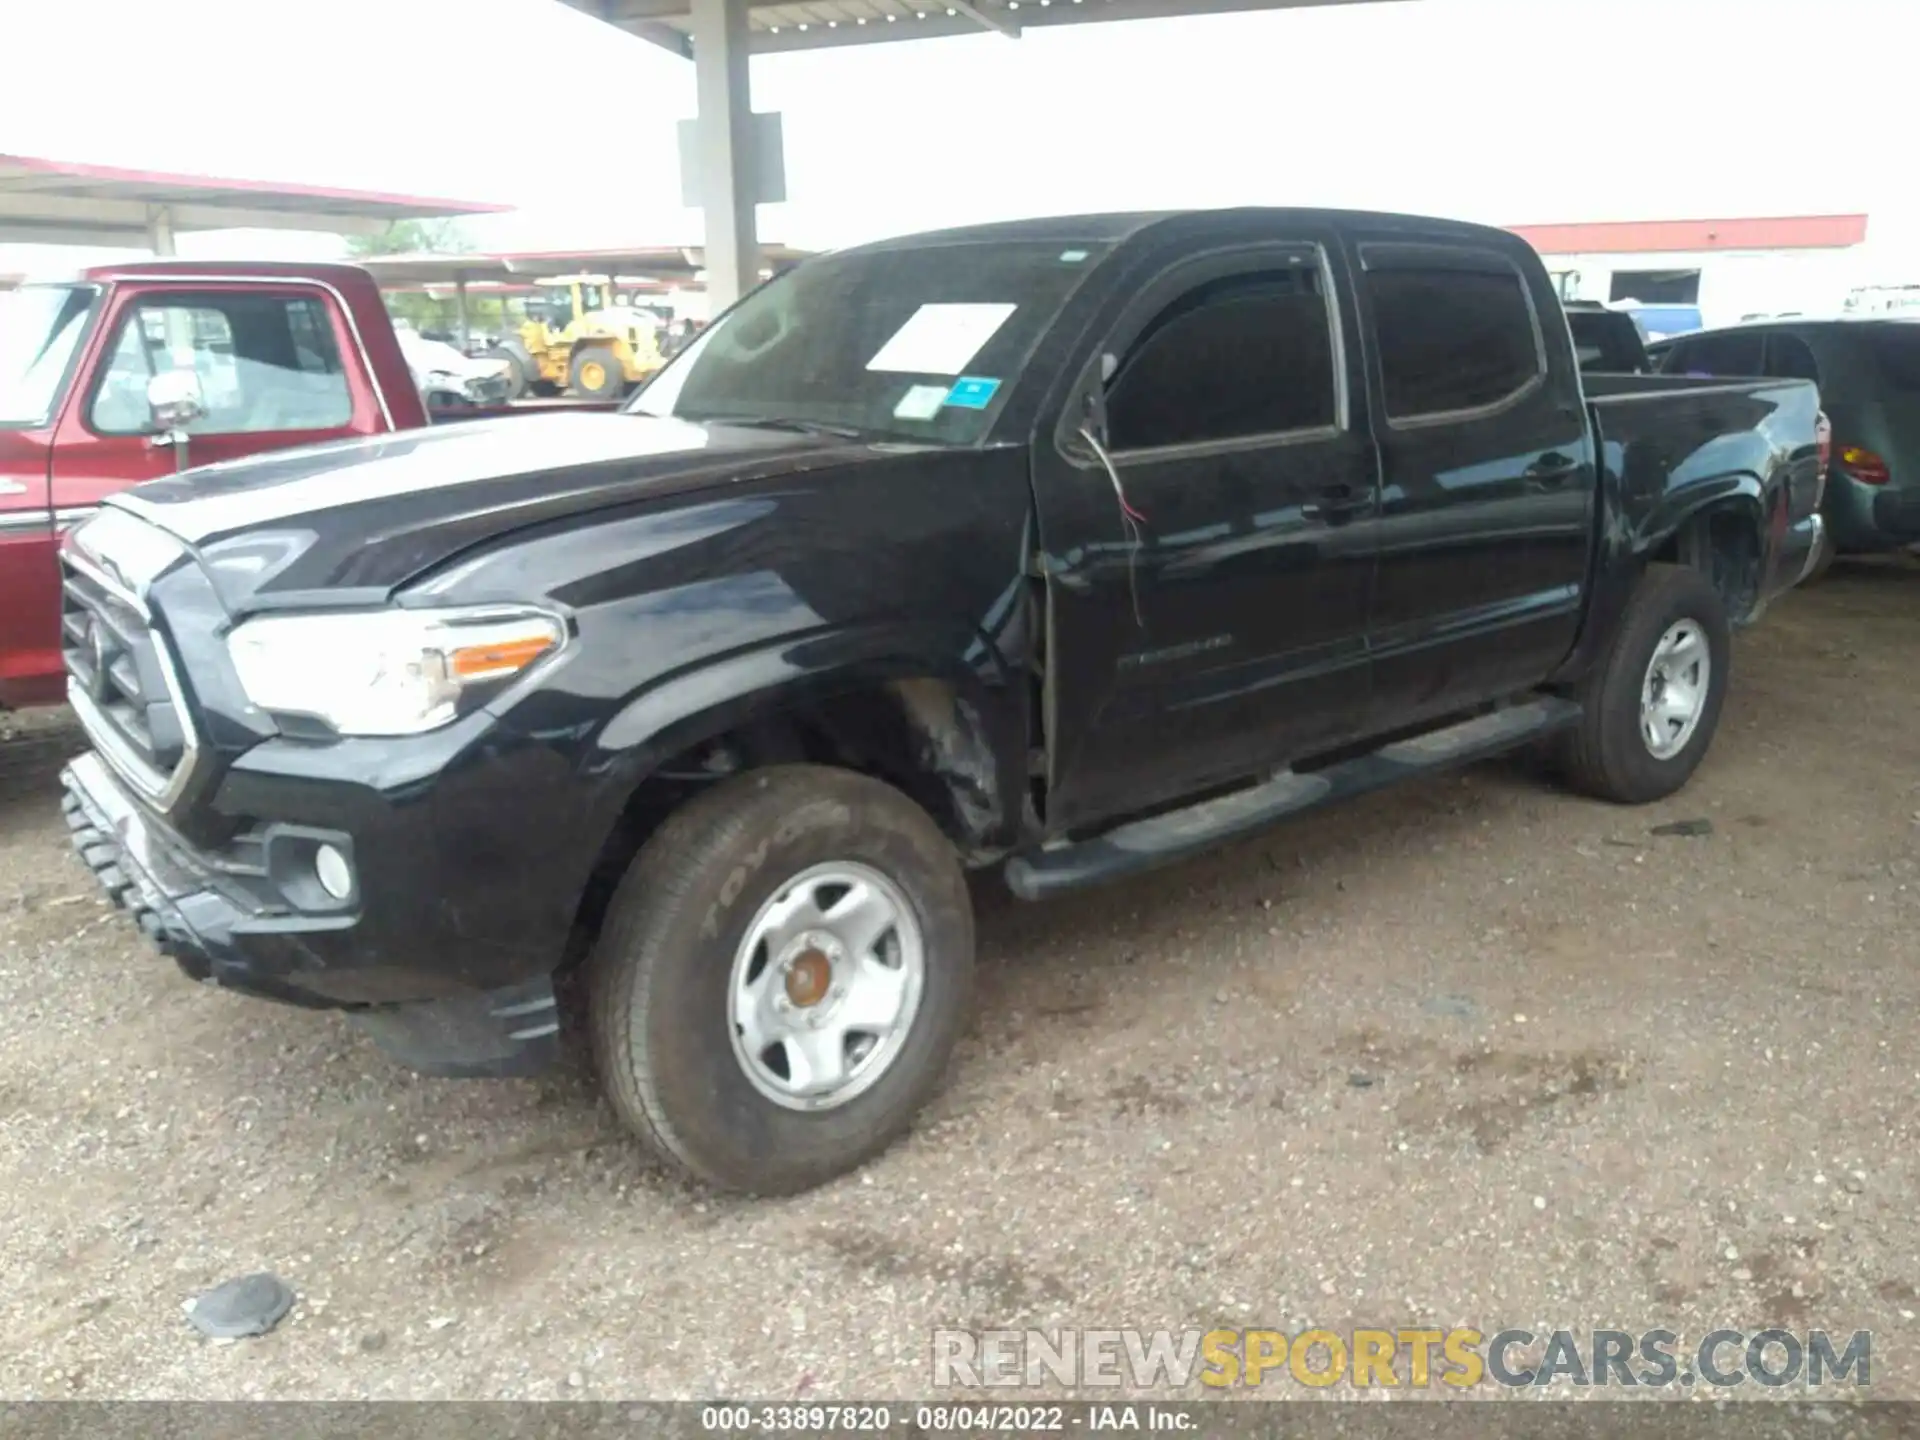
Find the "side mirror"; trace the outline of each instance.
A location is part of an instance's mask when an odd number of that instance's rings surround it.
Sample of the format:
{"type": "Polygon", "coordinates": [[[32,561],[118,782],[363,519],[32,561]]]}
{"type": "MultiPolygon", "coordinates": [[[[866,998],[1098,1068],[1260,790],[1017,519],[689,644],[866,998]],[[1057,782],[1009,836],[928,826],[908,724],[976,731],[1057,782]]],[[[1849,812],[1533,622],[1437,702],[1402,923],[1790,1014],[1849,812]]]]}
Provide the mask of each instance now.
{"type": "Polygon", "coordinates": [[[207,414],[198,376],[191,370],[170,370],[156,375],[148,382],[147,395],[153,428],[156,433],[167,434],[183,431],[207,414]]]}

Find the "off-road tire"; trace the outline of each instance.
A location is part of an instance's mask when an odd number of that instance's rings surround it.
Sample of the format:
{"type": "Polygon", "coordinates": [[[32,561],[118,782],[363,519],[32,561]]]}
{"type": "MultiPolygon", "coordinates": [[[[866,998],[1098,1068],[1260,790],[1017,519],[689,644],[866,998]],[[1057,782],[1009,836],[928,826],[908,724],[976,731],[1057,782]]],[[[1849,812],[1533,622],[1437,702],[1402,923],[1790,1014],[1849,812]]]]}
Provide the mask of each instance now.
{"type": "Polygon", "coordinates": [[[618,1116],[673,1170],[720,1189],[764,1195],[792,1194],[814,1187],[861,1165],[902,1135],[941,1082],[970,1005],[974,951],[973,919],[968,889],[953,846],[921,808],[887,784],[851,772],[797,764],[752,772],[716,787],[671,816],[642,848],[617,889],[588,965],[588,1021],[596,1069],[618,1116]],[[729,1032],[727,993],[735,951],[760,908],[783,885],[809,867],[831,861],[857,861],[890,877],[915,909],[925,948],[925,974],[920,1003],[904,1045],[879,1080],[840,1107],[821,1111],[789,1110],[760,1094],[741,1067],[729,1032]]]}
{"type": "Polygon", "coordinates": [[[590,400],[617,400],[625,391],[625,377],[619,360],[611,349],[603,346],[590,346],[577,351],[572,357],[569,369],[569,388],[577,395],[590,400]],[[598,386],[588,386],[583,377],[589,363],[598,363],[603,378],[598,386]]]}
{"type": "Polygon", "coordinates": [[[1580,722],[1561,738],[1557,766],[1572,788],[1594,797],[1622,804],[1643,804],[1661,799],[1684,787],[1704,757],[1716,729],[1730,677],[1730,629],[1721,597],[1704,573],[1686,565],[1650,564],[1619,622],[1604,658],[1575,690],[1584,711],[1580,722]],[[1653,755],[1639,728],[1642,687],[1654,650],[1669,627],[1682,620],[1697,622],[1707,638],[1711,663],[1706,703],[1691,738],[1678,753],[1664,760],[1653,755]]]}

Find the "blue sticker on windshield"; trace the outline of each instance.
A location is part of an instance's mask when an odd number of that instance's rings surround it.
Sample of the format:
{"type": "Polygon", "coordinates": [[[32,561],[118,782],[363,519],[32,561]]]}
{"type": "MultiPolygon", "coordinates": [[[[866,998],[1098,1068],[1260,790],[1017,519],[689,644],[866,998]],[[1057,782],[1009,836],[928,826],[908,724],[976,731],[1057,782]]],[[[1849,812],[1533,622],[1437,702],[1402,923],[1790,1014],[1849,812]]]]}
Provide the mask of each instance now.
{"type": "Polygon", "coordinates": [[[960,409],[983,410],[989,406],[1001,385],[1000,379],[975,377],[960,377],[949,391],[946,400],[947,405],[960,409]]]}

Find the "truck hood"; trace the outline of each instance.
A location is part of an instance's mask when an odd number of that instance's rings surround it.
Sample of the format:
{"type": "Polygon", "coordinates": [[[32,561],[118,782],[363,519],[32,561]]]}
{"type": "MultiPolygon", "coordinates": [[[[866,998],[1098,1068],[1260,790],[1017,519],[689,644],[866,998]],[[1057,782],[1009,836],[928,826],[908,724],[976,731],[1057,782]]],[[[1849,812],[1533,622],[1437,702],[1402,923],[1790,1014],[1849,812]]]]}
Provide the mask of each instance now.
{"type": "Polygon", "coordinates": [[[134,488],[106,502],[165,530],[196,551],[234,614],[328,591],[344,603],[370,599],[479,544],[524,527],[708,487],[879,457],[884,451],[862,443],[783,431],[701,424],[632,414],[567,412],[486,420],[285,451],[201,468],[134,488]]]}

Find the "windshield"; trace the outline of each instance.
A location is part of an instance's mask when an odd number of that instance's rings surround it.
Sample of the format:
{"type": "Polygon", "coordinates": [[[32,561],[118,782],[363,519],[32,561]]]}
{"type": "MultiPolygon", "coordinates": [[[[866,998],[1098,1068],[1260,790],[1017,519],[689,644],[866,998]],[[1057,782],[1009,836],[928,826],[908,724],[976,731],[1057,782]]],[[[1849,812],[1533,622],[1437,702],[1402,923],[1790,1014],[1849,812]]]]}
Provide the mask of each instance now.
{"type": "Polygon", "coordinates": [[[93,286],[30,286],[0,293],[0,427],[23,428],[41,425],[51,418],[63,382],[99,292],[93,286]]]}
{"type": "Polygon", "coordinates": [[[568,291],[547,289],[530,297],[526,303],[527,312],[532,318],[556,328],[565,328],[573,319],[571,299],[568,291]]]}
{"type": "Polygon", "coordinates": [[[954,444],[972,444],[984,437],[997,400],[1105,247],[1054,242],[936,244],[825,256],[796,267],[760,288],[703,332],[637,395],[629,411],[684,419],[811,424],[891,438],[954,444]]]}

